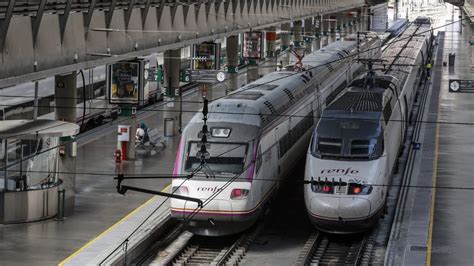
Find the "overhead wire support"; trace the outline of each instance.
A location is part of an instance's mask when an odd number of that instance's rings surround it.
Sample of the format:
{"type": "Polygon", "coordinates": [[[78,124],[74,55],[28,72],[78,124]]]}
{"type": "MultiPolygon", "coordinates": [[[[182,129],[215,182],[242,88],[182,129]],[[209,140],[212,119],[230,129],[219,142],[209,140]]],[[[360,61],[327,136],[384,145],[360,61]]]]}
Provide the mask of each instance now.
{"type": "MultiPolygon", "coordinates": [[[[203,204],[202,200],[196,198],[179,195],[175,194],[152,190],[138,187],[130,186],[126,185],[122,185],[123,180],[130,179],[142,179],[147,178],[145,179],[159,178],[172,178],[169,176],[158,176],[136,177],[126,177],[122,174],[118,174],[118,175],[115,179],[119,180],[118,181],[117,187],[117,192],[122,195],[126,194],[126,192],[130,190],[144,193],[149,194],[157,195],[166,197],[179,199],[183,200],[197,202],[198,206],[202,206],[203,204]]],[[[192,175],[187,176],[187,180],[188,179],[192,177],[192,175]]]]}
{"type": "Polygon", "coordinates": [[[210,144],[208,141],[208,137],[210,137],[210,133],[208,129],[207,123],[208,117],[208,99],[204,97],[204,104],[202,112],[203,116],[203,125],[202,130],[198,133],[198,138],[201,138],[201,142],[199,143],[200,147],[199,151],[197,153],[196,157],[200,158],[200,166],[204,171],[204,173],[208,179],[210,177],[215,178],[215,176],[212,172],[212,171],[206,163],[206,159],[210,159],[210,155],[208,151],[207,152],[207,148],[210,148],[210,144]]]}

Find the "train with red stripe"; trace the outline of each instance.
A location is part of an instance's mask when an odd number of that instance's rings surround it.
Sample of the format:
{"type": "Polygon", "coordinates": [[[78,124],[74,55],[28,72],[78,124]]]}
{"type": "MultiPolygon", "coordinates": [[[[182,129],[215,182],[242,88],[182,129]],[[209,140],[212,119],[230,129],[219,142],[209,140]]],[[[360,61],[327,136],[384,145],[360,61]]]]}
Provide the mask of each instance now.
{"type": "Polygon", "coordinates": [[[386,209],[387,194],[400,150],[404,142],[409,124],[411,111],[419,83],[425,72],[424,67],[429,61],[433,37],[431,24],[429,18],[419,17],[398,37],[392,40],[382,54],[382,63],[373,70],[358,77],[326,107],[313,133],[312,140],[307,153],[305,176],[306,185],[304,191],[306,209],[312,223],[320,230],[332,233],[345,234],[362,232],[375,226],[386,209]]]}

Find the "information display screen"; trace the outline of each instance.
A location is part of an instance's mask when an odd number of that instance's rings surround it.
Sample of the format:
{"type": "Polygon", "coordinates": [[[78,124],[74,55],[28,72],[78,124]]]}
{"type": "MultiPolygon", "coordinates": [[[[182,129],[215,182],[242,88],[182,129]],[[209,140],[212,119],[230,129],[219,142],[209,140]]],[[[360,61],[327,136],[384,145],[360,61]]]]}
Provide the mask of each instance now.
{"type": "Polygon", "coordinates": [[[246,32],[244,33],[243,44],[242,46],[243,50],[242,54],[244,58],[251,59],[261,59],[262,55],[262,49],[263,33],[259,31],[254,31],[250,32],[246,32]]]}

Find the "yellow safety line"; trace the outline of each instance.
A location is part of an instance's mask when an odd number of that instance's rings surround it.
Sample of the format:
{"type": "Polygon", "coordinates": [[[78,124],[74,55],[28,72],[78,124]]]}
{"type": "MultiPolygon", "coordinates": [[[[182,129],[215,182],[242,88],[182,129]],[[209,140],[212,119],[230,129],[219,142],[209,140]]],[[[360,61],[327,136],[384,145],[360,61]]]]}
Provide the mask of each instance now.
{"type": "MultiPolygon", "coordinates": [[[[86,248],[100,238],[109,232],[117,226],[135,213],[146,205],[150,203],[156,196],[153,196],[144,203],[132,211],[120,220],[104,231],[93,239],[91,240],[72,254],[59,263],[58,266],[62,266],[80,253],[86,248]]],[[[171,185],[172,184],[168,184],[165,188],[160,191],[163,192],[167,190],[171,185]]]]}
{"type": "Polygon", "coordinates": [[[440,117],[441,94],[441,90],[438,101],[437,121],[436,126],[435,144],[434,155],[433,171],[432,182],[432,189],[431,202],[429,222],[429,227],[427,243],[427,250],[426,265],[429,266],[431,265],[432,236],[435,205],[436,185],[437,178],[438,162],[439,137],[440,117]]]}

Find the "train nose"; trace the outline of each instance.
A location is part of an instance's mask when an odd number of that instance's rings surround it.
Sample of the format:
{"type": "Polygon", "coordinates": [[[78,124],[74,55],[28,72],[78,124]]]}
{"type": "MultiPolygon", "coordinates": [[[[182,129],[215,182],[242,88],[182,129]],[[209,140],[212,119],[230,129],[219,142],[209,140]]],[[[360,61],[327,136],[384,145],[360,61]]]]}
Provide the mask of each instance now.
{"type": "Polygon", "coordinates": [[[363,218],[369,216],[370,212],[370,207],[371,209],[370,203],[367,199],[363,198],[359,198],[351,197],[349,198],[340,198],[339,201],[339,217],[344,219],[345,218],[363,218]]]}
{"type": "Polygon", "coordinates": [[[339,215],[339,198],[331,197],[320,196],[318,197],[313,197],[311,201],[310,208],[311,213],[316,214],[319,216],[327,218],[337,218],[339,215]]]}
{"type": "Polygon", "coordinates": [[[348,197],[343,197],[339,198],[335,197],[323,197],[314,197],[311,201],[311,212],[322,218],[335,219],[341,220],[348,219],[361,218],[369,216],[370,212],[370,202],[366,199],[362,198],[348,197]]]}

